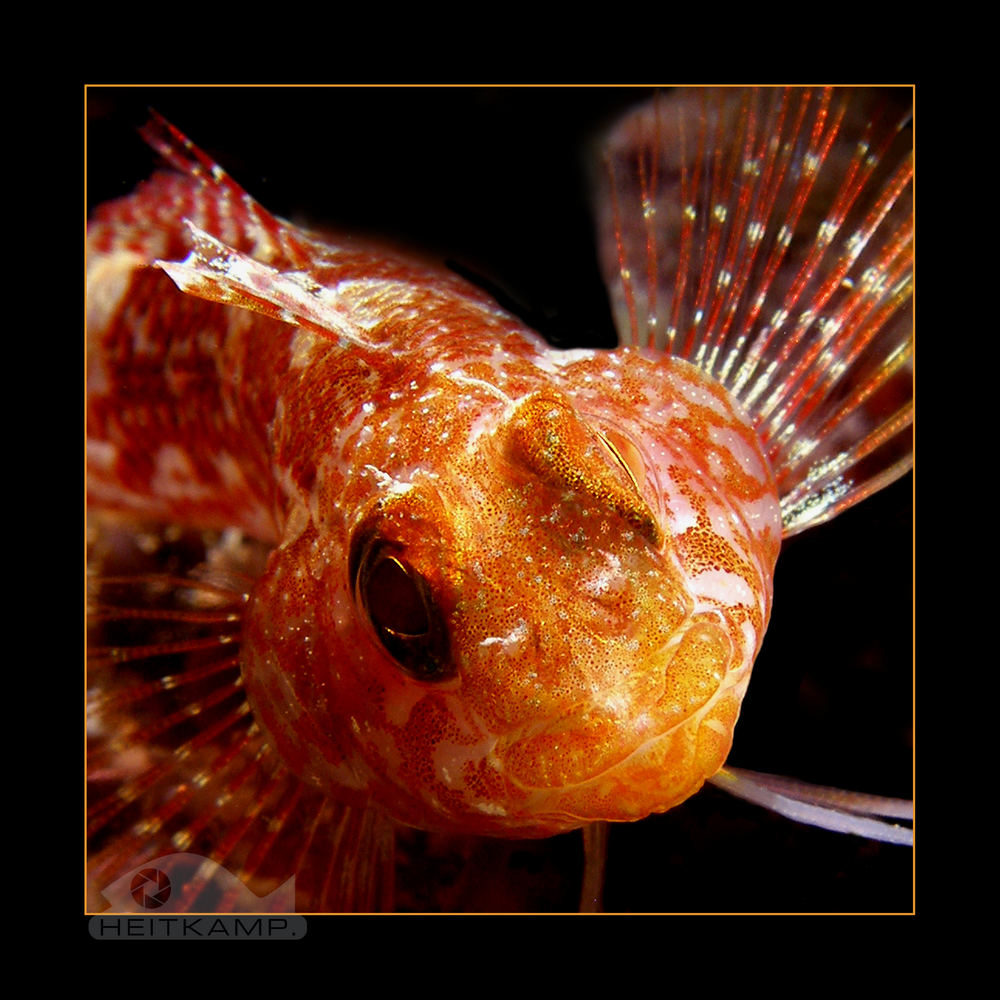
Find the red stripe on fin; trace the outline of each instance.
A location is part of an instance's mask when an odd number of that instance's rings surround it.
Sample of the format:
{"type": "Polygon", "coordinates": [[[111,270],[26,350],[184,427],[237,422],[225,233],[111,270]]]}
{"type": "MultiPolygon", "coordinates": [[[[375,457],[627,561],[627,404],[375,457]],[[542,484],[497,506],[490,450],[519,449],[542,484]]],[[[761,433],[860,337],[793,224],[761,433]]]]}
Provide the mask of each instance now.
{"type": "MultiPolygon", "coordinates": [[[[140,132],[145,141],[177,171],[196,180],[202,186],[214,192],[220,214],[228,216],[232,224],[253,235],[256,248],[254,255],[282,267],[303,267],[311,257],[308,243],[302,240],[300,231],[270,213],[250,195],[222,168],[180,131],[155,111],[150,110],[150,119],[140,132]]],[[[243,243],[218,226],[207,226],[203,220],[191,219],[199,226],[220,233],[225,241],[245,250],[243,243]]]]}

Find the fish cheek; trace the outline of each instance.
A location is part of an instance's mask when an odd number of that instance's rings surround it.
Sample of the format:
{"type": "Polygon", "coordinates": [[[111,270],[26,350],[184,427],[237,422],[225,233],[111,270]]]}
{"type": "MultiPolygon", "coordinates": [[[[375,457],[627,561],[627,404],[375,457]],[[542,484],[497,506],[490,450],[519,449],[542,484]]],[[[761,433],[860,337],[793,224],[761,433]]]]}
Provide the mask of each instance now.
{"type": "MultiPolygon", "coordinates": [[[[373,795],[393,814],[419,819],[400,805],[401,792],[388,777],[387,760],[395,754],[389,734],[432,686],[414,680],[434,658],[417,658],[412,645],[440,641],[437,635],[411,633],[428,626],[419,590],[414,594],[401,562],[379,541],[368,548],[368,559],[360,558],[357,571],[366,573],[373,623],[363,617],[351,587],[340,541],[325,540],[311,527],[287,545],[274,551],[264,574],[257,580],[246,615],[241,667],[248,699],[256,720],[285,765],[304,780],[341,801],[365,805],[373,795]],[[388,649],[385,634],[399,639],[399,648],[388,649]]],[[[434,655],[444,656],[439,645],[434,655]]]]}
{"type": "Polygon", "coordinates": [[[272,552],[267,569],[255,584],[245,618],[240,664],[247,695],[256,720],[284,763],[301,778],[327,791],[364,791],[368,785],[364,767],[359,765],[349,719],[365,701],[350,656],[350,635],[331,631],[330,621],[347,621],[348,595],[331,590],[330,574],[320,569],[328,560],[319,555],[323,549],[313,530],[303,532],[295,541],[272,552]]]}

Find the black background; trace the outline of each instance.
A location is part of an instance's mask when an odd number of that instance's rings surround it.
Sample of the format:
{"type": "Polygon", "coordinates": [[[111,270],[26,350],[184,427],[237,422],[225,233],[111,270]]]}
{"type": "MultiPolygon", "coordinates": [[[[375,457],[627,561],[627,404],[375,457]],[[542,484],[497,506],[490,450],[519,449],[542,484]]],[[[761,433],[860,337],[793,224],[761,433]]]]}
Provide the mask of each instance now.
{"type": "MultiPolygon", "coordinates": [[[[86,198],[89,206],[128,193],[157,163],[135,132],[152,106],[212,155],[268,209],[299,221],[402,239],[480,274],[501,298],[560,346],[613,346],[615,338],[596,263],[586,184],[587,155],[602,127],[649,92],[626,88],[89,88],[87,92],[86,198]]],[[[833,521],[786,542],[777,568],[773,616],[737,729],[731,764],[860,791],[910,798],[912,793],[913,617],[913,476],[908,477],[833,521]]],[[[912,852],[796,825],[710,788],[666,815],[611,829],[605,905],[613,911],[909,911],[913,904],[912,852]]],[[[579,850],[577,834],[558,839],[571,857],[579,850]]],[[[523,865],[539,863],[527,852],[523,865]]]]}

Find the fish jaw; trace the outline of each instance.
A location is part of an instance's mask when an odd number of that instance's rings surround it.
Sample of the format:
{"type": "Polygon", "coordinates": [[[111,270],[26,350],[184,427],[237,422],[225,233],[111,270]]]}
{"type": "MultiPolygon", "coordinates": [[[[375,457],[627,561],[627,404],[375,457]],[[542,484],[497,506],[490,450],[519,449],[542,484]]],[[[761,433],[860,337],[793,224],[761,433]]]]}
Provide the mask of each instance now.
{"type": "MultiPolygon", "coordinates": [[[[724,763],[751,666],[766,627],[780,526],[773,482],[747,421],[707,379],[685,363],[625,350],[532,364],[533,377],[507,378],[502,394],[464,368],[444,372],[439,363],[410,385],[422,405],[420,421],[407,420],[379,402],[379,416],[353,432],[343,456],[308,462],[308,473],[287,483],[286,537],[254,591],[243,644],[243,675],[256,718],[291,770],[334,797],[377,802],[399,821],[422,828],[506,836],[545,836],[599,819],[630,820],[670,808],[691,794],[724,763]],[[427,629],[384,627],[383,605],[391,602],[379,581],[393,576],[404,589],[412,579],[427,618],[427,629]]],[[[336,439],[333,425],[310,429],[310,439],[336,439]]],[[[283,415],[279,412],[276,435],[280,453],[283,415]]],[[[350,412],[342,399],[331,412],[350,412]]]]}

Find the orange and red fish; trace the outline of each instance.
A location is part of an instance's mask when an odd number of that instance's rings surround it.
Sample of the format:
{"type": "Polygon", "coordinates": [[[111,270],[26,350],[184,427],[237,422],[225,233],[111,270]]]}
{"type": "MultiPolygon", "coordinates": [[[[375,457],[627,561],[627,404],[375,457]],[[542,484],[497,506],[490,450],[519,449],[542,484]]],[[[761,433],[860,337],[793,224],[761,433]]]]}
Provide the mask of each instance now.
{"type": "Polygon", "coordinates": [[[296,874],[299,909],[391,907],[393,874],[411,872],[451,836],[545,837],[599,821],[638,819],[684,801],[725,762],[742,696],[770,614],[771,578],[781,536],[828,517],[907,469],[912,235],[905,119],[862,94],[767,92],[673,95],[623,120],[609,141],[601,244],[623,349],[555,351],[473,284],[414,257],[345,237],[318,237],[271,216],[159,118],[146,135],[176,169],[95,213],[88,238],[88,471],[97,589],[91,662],[91,883],[97,890],[158,855],[189,851],[213,858],[265,894],[296,874]]]}

